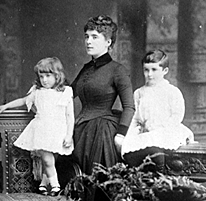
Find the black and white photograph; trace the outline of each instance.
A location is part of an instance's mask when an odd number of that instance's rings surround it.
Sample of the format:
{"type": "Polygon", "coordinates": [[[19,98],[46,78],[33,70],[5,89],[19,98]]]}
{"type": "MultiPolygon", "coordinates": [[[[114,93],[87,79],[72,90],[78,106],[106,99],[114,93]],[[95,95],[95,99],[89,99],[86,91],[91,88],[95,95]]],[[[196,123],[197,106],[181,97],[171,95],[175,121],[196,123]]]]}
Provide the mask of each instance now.
{"type": "Polygon", "coordinates": [[[0,201],[146,201],[206,201],[206,0],[0,0],[0,201]]]}

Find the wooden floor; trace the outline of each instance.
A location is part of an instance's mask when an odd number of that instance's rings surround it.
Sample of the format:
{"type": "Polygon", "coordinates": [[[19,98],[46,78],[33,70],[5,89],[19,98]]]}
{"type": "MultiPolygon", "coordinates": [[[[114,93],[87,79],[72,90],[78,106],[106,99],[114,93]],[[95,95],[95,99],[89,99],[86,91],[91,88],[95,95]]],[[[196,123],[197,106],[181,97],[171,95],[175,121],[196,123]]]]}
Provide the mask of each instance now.
{"type": "Polygon", "coordinates": [[[12,194],[0,194],[0,201],[65,201],[67,200],[65,196],[56,196],[58,197],[44,196],[39,194],[33,193],[14,193],[12,194]]]}

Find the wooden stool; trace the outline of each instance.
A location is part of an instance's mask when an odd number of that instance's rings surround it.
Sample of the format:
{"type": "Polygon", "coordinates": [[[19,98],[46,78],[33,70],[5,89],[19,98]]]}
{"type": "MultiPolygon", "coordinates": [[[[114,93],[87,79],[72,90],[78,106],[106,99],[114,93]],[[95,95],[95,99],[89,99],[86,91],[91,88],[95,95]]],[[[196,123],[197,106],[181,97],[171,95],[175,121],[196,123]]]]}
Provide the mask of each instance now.
{"type": "Polygon", "coordinates": [[[169,172],[178,175],[185,175],[198,182],[205,182],[206,180],[206,143],[193,143],[186,145],[182,146],[177,150],[173,152],[170,152],[167,158],[166,162],[169,172]]]}
{"type": "MultiPolygon", "coordinates": [[[[1,144],[0,149],[0,193],[6,194],[9,193],[11,194],[16,193],[35,193],[40,181],[34,181],[33,172],[33,162],[29,151],[26,151],[13,146],[14,141],[18,138],[21,133],[33,117],[34,113],[29,113],[25,110],[8,110],[1,114],[0,115],[0,132],[1,136],[0,140],[1,144]]],[[[74,177],[82,173],[78,165],[72,161],[71,156],[59,156],[57,160],[56,166],[60,184],[63,189],[72,177],[74,177]]],[[[34,195],[30,194],[31,198],[34,195]]]]}
{"type": "Polygon", "coordinates": [[[13,146],[13,142],[16,140],[23,130],[33,117],[33,113],[29,113],[25,110],[7,110],[0,114],[0,132],[1,136],[0,159],[0,178],[2,183],[0,183],[0,192],[6,193],[19,192],[32,192],[33,188],[32,179],[32,162],[30,156],[30,152],[22,150],[18,148],[13,146]]]}

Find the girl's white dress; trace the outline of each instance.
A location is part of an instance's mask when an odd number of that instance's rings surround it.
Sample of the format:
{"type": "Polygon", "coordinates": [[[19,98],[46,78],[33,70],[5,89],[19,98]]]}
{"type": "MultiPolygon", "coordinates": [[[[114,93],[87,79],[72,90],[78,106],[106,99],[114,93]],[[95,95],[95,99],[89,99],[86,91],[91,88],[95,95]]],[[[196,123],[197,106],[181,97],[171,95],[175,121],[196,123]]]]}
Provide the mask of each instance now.
{"type": "Polygon", "coordinates": [[[123,141],[122,150],[122,157],[125,153],[137,151],[144,148],[154,146],[166,149],[173,149],[175,150],[182,145],[186,145],[187,140],[194,141],[194,135],[190,129],[185,126],[181,123],[184,117],[185,109],[185,105],[183,96],[180,90],[176,87],[172,85],[165,79],[157,84],[153,86],[148,86],[146,85],[138,89],[134,92],[134,96],[135,106],[136,110],[127,133],[123,141]],[[144,130],[140,133],[138,125],[139,123],[144,125],[144,130]]]}
{"type": "Polygon", "coordinates": [[[29,111],[33,104],[37,110],[35,117],[30,122],[24,130],[19,137],[14,143],[14,145],[20,148],[31,151],[44,150],[55,153],[58,153],[62,155],[68,155],[72,153],[73,147],[72,134],[73,136],[72,130],[69,134],[71,138],[71,145],[67,148],[63,147],[63,142],[64,138],[67,134],[67,130],[68,128],[66,115],[69,115],[67,111],[69,107],[73,106],[73,92],[71,87],[67,86],[63,92],[56,91],[55,89],[47,89],[43,88],[39,89],[35,89],[35,87],[33,87],[26,99],[26,104],[29,111]]]}

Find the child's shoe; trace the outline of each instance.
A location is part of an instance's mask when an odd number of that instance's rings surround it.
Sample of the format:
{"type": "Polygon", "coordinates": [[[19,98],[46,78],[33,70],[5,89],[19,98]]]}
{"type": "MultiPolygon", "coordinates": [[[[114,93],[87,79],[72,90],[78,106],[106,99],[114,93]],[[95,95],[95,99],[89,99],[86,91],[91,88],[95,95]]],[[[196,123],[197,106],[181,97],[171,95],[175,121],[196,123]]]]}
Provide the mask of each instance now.
{"type": "Polygon", "coordinates": [[[53,197],[59,195],[61,190],[59,186],[54,186],[56,187],[52,187],[50,192],[49,195],[53,197]]]}
{"type": "Polygon", "coordinates": [[[46,186],[44,186],[40,185],[38,189],[38,193],[42,195],[46,195],[44,196],[48,195],[48,191],[46,186]]]}

